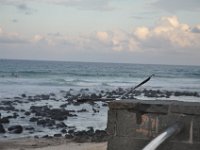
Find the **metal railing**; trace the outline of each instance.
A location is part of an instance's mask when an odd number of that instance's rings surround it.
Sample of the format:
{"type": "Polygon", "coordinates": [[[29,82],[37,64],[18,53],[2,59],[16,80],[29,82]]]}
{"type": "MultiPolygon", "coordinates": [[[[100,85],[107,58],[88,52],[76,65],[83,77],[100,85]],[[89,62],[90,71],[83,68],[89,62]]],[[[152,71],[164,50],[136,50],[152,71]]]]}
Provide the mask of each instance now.
{"type": "Polygon", "coordinates": [[[178,133],[183,129],[183,125],[180,123],[178,122],[173,125],[169,127],[163,132],[155,138],[147,145],[141,150],[156,150],[156,148],[158,148],[161,144],[174,135],[178,133]]]}

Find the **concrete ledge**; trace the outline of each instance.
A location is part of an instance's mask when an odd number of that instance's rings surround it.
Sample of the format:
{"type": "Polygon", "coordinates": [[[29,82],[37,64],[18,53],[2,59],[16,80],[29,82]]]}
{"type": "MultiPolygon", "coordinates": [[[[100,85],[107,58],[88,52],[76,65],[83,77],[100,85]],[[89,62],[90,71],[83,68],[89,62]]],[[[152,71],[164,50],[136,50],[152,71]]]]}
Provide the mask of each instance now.
{"type": "Polygon", "coordinates": [[[109,102],[109,108],[112,109],[130,109],[134,111],[148,112],[151,113],[162,113],[166,114],[172,112],[170,113],[175,113],[193,115],[200,115],[200,103],[194,102],[184,102],[172,100],[140,100],[133,99],[129,100],[125,100],[113,101],[109,102]]]}
{"type": "Polygon", "coordinates": [[[187,148],[187,149],[198,150],[200,149],[200,103],[187,102],[173,101],[154,100],[149,101],[139,100],[122,100],[118,101],[113,101],[109,103],[108,121],[107,128],[108,133],[112,136],[108,143],[108,150],[118,150],[119,148],[125,150],[135,150],[143,148],[147,143],[149,141],[153,139],[167,128],[176,122],[181,122],[184,126],[183,131],[179,134],[171,138],[172,139],[162,146],[162,150],[168,149],[173,150],[181,150],[187,148]]]}

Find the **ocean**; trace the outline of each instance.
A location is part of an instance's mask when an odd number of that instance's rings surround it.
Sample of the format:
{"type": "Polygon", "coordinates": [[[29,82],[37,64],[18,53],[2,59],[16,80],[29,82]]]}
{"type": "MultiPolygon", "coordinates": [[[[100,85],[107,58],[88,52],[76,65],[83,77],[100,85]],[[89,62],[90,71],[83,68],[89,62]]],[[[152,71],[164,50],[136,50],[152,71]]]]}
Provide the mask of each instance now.
{"type": "Polygon", "coordinates": [[[3,127],[5,129],[5,133],[0,133],[0,138],[38,137],[49,136],[53,136],[56,134],[61,134],[63,136],[70,131],[76,132],[93,128],[95,130],[106,130],[108,106],[106,101],[101,101],[102,98],[109,98],[114,99],[120,96],[121,93],[126,93],[130,88],[135,86],[154,73],[155,76],[149,81],[137,89],[141,91],[139,94],[135,93],[134,97],[137,98],[147,100],[151,99],[191,101],[195,101],[199,102],[200,98],[200,66],[183,66],[161,65],[139,64],[105,63],[77,62],[42,61],[14,60],[2,60],[0,62],[0,121],[4,120],[3,127]],[[14,134],[10,131],[8,131],[9,127],[15,125],[19,125],[23,127],[23,132],[20,134],[14,134]],[[55,118],[54,113],[59,112],[63,118],[55,118]],[[62,115],[63,111],[68,111],[72,114],[69,116],[62,115]],[[83,99],[88,97],[89,101],[83,102],[78,102],[78,99],[83,99]],[[64,129],[66,133],[62,133],[64,129]],[[97,99],[101,100],[93,101],[97,99]]]}
{"type": "Polygon", "coordinates": [[[118,87],[128,88],[134,86],[139,83],[152,74],[156,75],[147,83],[140,88],[155,89],[163,90],[186,91],[195,91],[200,92],[200,66],[183,66],[161,65],[139,64],[108,63],[75,62],[44,61],[15,60],[5,60],[1,59],[0,62],[0,97],[8,97],[17,96],[24,93],[29,95],[56,92],[63,90],[73,89],[88,88],[91,90],[108,89],[114,89],[118,87]]]}

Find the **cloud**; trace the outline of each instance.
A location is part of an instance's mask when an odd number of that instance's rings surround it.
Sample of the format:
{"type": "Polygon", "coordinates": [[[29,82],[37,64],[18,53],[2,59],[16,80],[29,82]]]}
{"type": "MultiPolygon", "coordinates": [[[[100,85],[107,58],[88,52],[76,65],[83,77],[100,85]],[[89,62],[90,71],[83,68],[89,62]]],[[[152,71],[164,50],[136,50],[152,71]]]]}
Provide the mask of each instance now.
{"type": "Polygon", "coordinates": [[[28,2],[32,2],[28,0],[27,1],[25,0],[2,0],[4,1],[0,1],[0,4],[5,5],[10,5],[15,7],[19,10],[27,15],[30,15],[34,12],[36,12],[36,10],[30,7],[29,8],[28,2]]]}
{"type": "Polygon", "coordinates": [[[51,0],[51,2],[61,5],[65,5],[67,7],[75,7],[79,9],[88,10],[103,10],[105,11],[114,9],[110,6],[110,0],[61,0],[57,1],[55,0],[51,0]]]}
{"type": "Polygon", "coordinates": [[[4,29],[0,27],[0,43],[3,44],[21,44],[29,42],[21,35],[15,32],[8,32],[4,30],[4,29]]]}
{"type": "Polygon", "coordinates": [[[200,33],[200,25],[198,25],[192,28],[192,32],[196,33],[200,33]]]}
{"type": "Polygon", "coordinates": [[[95,33],[91,33],[86,35],[74,36],[64,35],[57,33],[53,33],[45,35],[36,35],[32,37],[31,41],[36,44],[41,43],[56,47],[57,45],[69,46],[70,44],[70,48],[78,50],[88,50],[88,51],[92,50],[97,51],[101,49],[101,51],[128,51],[134,53],[154,52],[157,53],[179,53],[196,52],[200,47],[200,26],[198,25],[193,27],[187,24],[180,22],[176,16],[169,16],[165,17],[161,17],[152,27],[142,26],[134,28],[130,31],[124,31],[119,29],[107,31],[96,31],[95,33]]]}
{"type": "Polygon", "coordinates": [[[140,39],[146,39],[149,34],[149,29],[146,27],[138,27],[135,31],[134,33],[136,37],[138,37],[140,39]]]}
{"type": "MultiPolygon", "coordinates": [[[[184,53],[192,50],[197,51],[200,47],[200,43],[197,41],[200,41],[200,26],[191,27],[188,24],[182,23],[181,24],[176,16],[171,16],[169,17],[161,17],[157,22],[154,27],[149,28],[144,26],[135,28],[131,31],[128,33],[121,31],[115,32],[117,31],[109,32],[98,32],[97,36],[100,41],[109,41],[112,46],[113,51],[114,50],[126,51],[139,52],[149,52],[149,51],[161,53],[162,52],[175,52],[184,53]]],[[[101,43],[104,44],[104,42],[101,43]]]]}
{"type": "Polygon", "coordinates": [[[5,30],[0,27],[0,43],[3,44],[9,43],[10,45],[15,44],[28,44],[32,47],[44,47],[48,49],[54,49],[57,51],[61,50],[69,52],[90,52],[99,54],[100,53],[117,53],[146,54],[150,55],[155,54],[191,54],[195,55],[199,54],[200,44],[200,25],[192,26],[185,23],[181,23],[176,16],[168,16],[166,17],[161,17],[154,25],[150,27],[146,26],[141,26],[134,28],[130,31],[126,31],[118,29],[106,31],[98,31],[90,33],[80,35],[76,36],[65,34],[56,33],[40,34],[33,35],[32,37],[25,37],[17,33],[6,32],[5,30]]]}
{"type": "Polygon", "coordinates": [[[13,24],[14,23],[17,23],[19,21],[16,19],[12,19],[13,24]]]}
{"type": "MultiPolygon", "coordinates": [[[[114,9],[111,5],[111,1],[113,0],[35,0],[34,3],[45,3],[50,4],[48,3],[64,6],[69,7],[73,7],[78,9],[87,10],[104,11],[109,11],[114,9]]],[[[29,3],[34,1],[28,0],[3,0],[5,1],[0,1],[1,4],[12,5],[21,10],[26,12],[27,13],[32,13],[34,10],[28,6],[29,3]]]]}
{"type": "Polygon", "coordinates": [[[172,12],[185,11],[200,11],[200,1],[198,0],[158,0],[154,2],[151,5],[154,7],[164,10],[168,12],[172,12]]]}
{"type": "Polygon", "coordinates": [[[108,42],[109,36],[108,38],[108,33],[104,31],[102,32],[97,32],[96,34],[98,39],[103,42],[108,42]]]}

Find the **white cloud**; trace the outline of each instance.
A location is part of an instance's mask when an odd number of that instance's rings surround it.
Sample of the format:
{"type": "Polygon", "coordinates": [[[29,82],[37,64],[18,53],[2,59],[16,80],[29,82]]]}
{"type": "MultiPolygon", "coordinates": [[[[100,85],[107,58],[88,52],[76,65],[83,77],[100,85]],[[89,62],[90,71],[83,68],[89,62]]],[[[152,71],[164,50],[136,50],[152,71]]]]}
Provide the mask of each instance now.
{"type": "Polygon", "coordinates": [[[89,33],[86,35],[82,35],[76,36],[60,34],[50,34],[44,35],[38,34],[28,38],[25,38],[21,35],[17,33],[5,32],[0,26],[0,43],[21,43],[26,42],[30,44],[30,46],[39,45],[45,45],[52,48],[59,50],[60,47],[64,47],[68,51],[88,51],[86,52],[94,51],[98,52],[99,51],[106,52],[123,51],[135,53],[152,53],[150,52],[159,53],[191,53],[195,54],[200,48],[200,26],[198,25],[193,27],[187,24],[180,22],[176,16],[169,17],[162,17],[154,26],[150,27],[143,26],[135,28],[128,32],[122,30],[102,31],[98,31],[94,33],[89,33]]]}
{"type": "Polygon", "coordinates": [[[71,45],[74,49],[91,50],[102,50],[109,51],[107,50],[122,51],[128,51],[137,53],[140,52],[149,52],[151,51],[161,53],[175,52],[184,53],[190,51],[190,52],[194,51],[198,51],[200,45],[199,40],[200,42],[199,26],[192,27],[187,24],[180,22],[176,16],[169,17],[164,17],[160,18],[158,22],[152,27],[147,27],[143,26],[135,28],[129,32],[121,30],[98,31],[93,34],[74,36],[63,35],[61,36],[50,36],[46,35],[46,36],[35,35],[32,41],[39,42],[44,41],[50,45],[71,45]]]}
{"type": "Polygon", "coordinates": [[[103,32],[100,31],[96,33],[97,37],[100,41],[105,42],[107,43],[109,39],[109,36],[107,32],[103,31],[103,32]]]}
{"type": "Polygon", "coordinates": [[[45,40],[45,37],[41,35],[37,34],[38,35],[34,35],[31,41],[33,42],[37,42],[45,40]]]}
{"type": "Polygon", "coordinates": [[[149,29],[146,27],[138,27],[134,32],[135,36],[139,38],[140,39],[146,39],[149,34],[149,29]]]}

